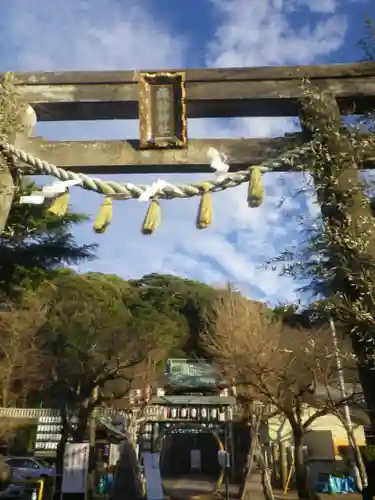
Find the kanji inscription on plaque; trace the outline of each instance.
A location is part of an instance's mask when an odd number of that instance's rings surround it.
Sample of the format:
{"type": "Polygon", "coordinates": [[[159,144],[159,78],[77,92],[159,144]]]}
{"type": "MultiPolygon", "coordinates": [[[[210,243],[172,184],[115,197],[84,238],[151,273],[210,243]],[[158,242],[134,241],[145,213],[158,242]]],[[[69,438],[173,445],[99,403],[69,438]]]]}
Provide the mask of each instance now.
{"type": "Polygon", "coordinates": [[[187,146],[187,131],[185,101],[185,78],[184,73],[141,73],[139,80],[140,85],[139,106],[140,134],[140,146],[142,149],[165,148],[182,148],[187,146]]]}

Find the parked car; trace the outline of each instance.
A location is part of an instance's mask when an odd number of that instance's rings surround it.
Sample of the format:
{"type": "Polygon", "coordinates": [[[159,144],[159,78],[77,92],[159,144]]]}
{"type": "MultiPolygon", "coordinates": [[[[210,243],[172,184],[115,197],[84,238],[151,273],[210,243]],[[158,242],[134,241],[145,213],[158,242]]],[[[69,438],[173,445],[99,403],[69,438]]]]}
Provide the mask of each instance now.
{"type": "Polygon", "coordinates": [[[0,491],[0,499],[3,500],[7,500],[20,499],[24,497],[26,492],[26,489],[24,485],[19,485],[9,484],[5,489],[0,491]]]}
{"type": "Polygon", "coordinates": [[[6,457],[5,462],[11,467],[13,476],[16,479],[35,479],[51,477],[55,475],[55,468],[50,466],[48,463],[41,459],[32,457],[6,457]]]}

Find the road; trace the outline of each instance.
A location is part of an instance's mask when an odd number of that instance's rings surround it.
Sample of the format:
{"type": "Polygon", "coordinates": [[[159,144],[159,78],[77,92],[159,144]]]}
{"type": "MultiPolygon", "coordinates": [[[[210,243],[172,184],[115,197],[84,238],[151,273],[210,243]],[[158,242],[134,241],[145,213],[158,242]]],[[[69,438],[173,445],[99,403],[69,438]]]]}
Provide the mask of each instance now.
{"type": "MultiPolygon", "coordinates": [[[[187,475],[185,476],[180,476],[167,478],[163,478],[163,485],[166,489],[166,493],[171,495],[172,498],[178,500],[185,500],[189,497],[196,496],[202,496],[205,498],[225,498],[226,494],[224,482],[219,491],[214,495],[216,489],[215,487],[215,483],[212,479],[202,475],[198,476],[187,475]]],[[[249,492],[252,500],[264,500],[263,497],[260,474],[256,473],[252,474],[249,492]]],[[[229,490],[229,497],[232,499],[237,498],[238,486],[230,485],[229,490]]]]}

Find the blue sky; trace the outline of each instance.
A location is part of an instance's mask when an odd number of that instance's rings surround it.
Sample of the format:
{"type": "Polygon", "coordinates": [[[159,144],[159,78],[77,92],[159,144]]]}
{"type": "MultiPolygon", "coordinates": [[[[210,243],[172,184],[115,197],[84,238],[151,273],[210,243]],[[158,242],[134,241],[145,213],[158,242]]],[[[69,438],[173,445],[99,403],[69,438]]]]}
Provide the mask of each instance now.
{"type": "MultiPolygon", "coordinates": [[[[0,0],[1,14],[0,71],[43,71],[165,68],[255,66],[291,64],[310,64],[357,61],[362,56],[355,44],[362,33],[365,13],[375,14],[374,0],[42,0],[0,0]]],[[[126,278],[153,272],[177,274],[217,285],[230,281],[243,290],[249,297],[273,303],[298,300],[297,283],[263,266],[266,259],[274,257],[291,244],[298,245],[300,230],[296,217],[303,215],[306,226],[317,211],[314,197],[306,194],[295,197],[295,193],[309,181],[300,174],[266,174],[264,178],[266,189],[266,202],[259,209],[248,209],[246,202],[246,186],[214,195],[214,225],[207,230],[197,231],[194,224],[198,199],[162,202],[163,219],[161,227],[152,237],[141,236],[140,228],[147,206],[137,201],[115,202],[113,223],[104,235],[99,236],[93,233],[91,223],[81,227],[75,232],[79,242],[99,242],[98,260],[80,266],[81,271],[93,270],[118,274],[126,278]]],[[[191,120],[188,125],[189,137],[249,137],[276,136],[295,129],[293,119],[237,119],[233,120],[191,120]]],[[[115,122],[38,124],[34,133],[55,140],[129,138],[138,138],[137,122],[115,122]]],[[[101,196],[75,188],[71,191],[73,208],[95,216],[101,201],[101,196]]],[[[116,180],[138,183],[152,183],[155,176],[117,176],[116,180]]],[[[203,176],[163,176],[168,181],[191,181],[203,176]]]]}

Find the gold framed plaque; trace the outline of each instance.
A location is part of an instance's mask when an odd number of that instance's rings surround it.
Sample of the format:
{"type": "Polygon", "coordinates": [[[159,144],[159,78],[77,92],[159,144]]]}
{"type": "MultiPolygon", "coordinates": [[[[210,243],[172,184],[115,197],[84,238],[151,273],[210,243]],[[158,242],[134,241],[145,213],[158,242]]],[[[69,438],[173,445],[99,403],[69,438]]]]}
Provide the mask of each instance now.
{"type": "Polygon", "coordinates": [[[187,146],[187,129],[185,95],[185,74],[181,72],[159,72],[157,73],[140,73],[139,80],[140,89],[139,98],[140,145],[140,148],[145,149],[174,148],[183,148],[187,146]]]}

